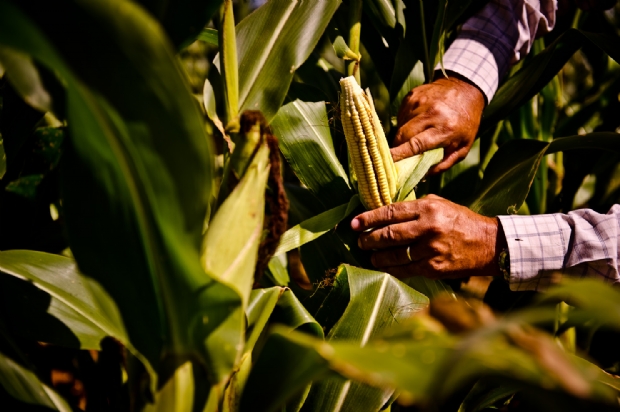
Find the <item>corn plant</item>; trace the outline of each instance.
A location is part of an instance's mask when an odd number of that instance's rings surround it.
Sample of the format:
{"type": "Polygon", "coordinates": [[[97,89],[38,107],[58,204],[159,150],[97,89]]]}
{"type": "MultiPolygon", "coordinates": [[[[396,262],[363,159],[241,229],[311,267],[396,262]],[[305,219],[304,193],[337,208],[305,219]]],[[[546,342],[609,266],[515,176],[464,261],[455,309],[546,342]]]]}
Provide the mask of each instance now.
{"type": "MultiPolygon", "coordinates": [[[[0,399],[9,410],[135,410],[162,411],[381,410],[408,403],[427,409],[478,411],[516,400],[548,411],[547,398],[558,409],[613,408],[619,387],[615,379],[593,364],[558,347],[550,335],[529,326],[547,326],[557,320],[556,301],[565,300],[578,308],[564,315],[558,333],[575,326],[618,328],[616,293],[597,284],[567,284],[542,297],[529,308],[497,320],[461,305],[448,284],[414,276],[402,282],[372,269],[347,221],[356,212],[435,191],[483,214],[567,209],[557,194],[574,195],[579,186],[548,189],[547,176],[562,176],[562,151],[587,148],[618,150],[617,132],[596,116],[617,107],[618,68],[610,62],[585,101],[573,96],[573,117],[558,111],[559,72],[582,45],[600,48],[589,55],[619,60],[617,24],[603,34],[574,28],[537,43],[533,55],[510,74],[485,112],[480,133],[480,162],[466,162],[446,177],[423,180],[427,170],[443,156],[439,149],[394,164],[386,150],[398,104],[411,88],[428,81],[456,27],[486,2],[316,1],[270,0],[237,23],[233,1],[134,2],[123,0],[57,0],[46,2],[0,0],[0,62],[5,71],[0,125],[4,151],[0,227],[0,399]],[[62,396],[37,356],[46,347],[98,352],[93,374],[107,378],[93,384],[82,406],[62,396]],[[194,97],[175,54],[197,38],[218,50],[199,100],[194,97]],[[295,176],[282,183],[278,150],[295,176]],[[329,119],[328,103],[340,101],[340,115],[329,119]],[[442,313],[470,314],[460,323],[442,313]],[[551,154],[557,163],[547,169],[544,156],[551,154]],[[36,228],[21,229],[35,215],[36,228]],[[104,360],[115,353],[120,359],[107,365],[104,360]],[[214,28],[202,29],[213,15],[214,28]]],[[[601,205],[616,199],[602,183],[598,194],[601,205]]],[[[611,174],[612,161],[596,175],[611,174]]],[[[584,171],[570,175],[574,182],[584,171]]]]}

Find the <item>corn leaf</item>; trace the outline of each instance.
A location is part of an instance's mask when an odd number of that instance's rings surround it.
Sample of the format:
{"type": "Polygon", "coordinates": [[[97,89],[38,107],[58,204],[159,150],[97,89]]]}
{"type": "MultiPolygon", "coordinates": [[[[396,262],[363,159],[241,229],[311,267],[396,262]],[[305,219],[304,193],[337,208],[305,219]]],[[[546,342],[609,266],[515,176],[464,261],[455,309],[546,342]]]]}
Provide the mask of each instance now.
{"type": "Polygon", "coordinates": [[[276,286],[268,289],[262,288],[253,290],[250,296],[249,304],[246,309],[246,314],[248,319],[247,336],[244,352],[248,352],[253,350],[255,344],[272,314],[280,298],[286,289],[281,287],[276,286]]]}
{"type": "Polygon", "coordinates": [[[31,58],[27,54],[21,53],[6,47],[0,47],[0,65],[4,67],[6,77],[20,95],[24,101],[34,108],[42,112],[50,111],[52,103],[50,94],[44,87],[38,71],[31,58]]]}
{"type": "Polygon", "coordinates": [[[40,410],[64,412],[72,412],[73,410],[60,395],[40,380],[34,372],[19,364],[9,357],[0,352],[0,394],[4,391],[12,400],[2,396],[3,402],[3,408],[7,408],[11,410],[32,410],[28,408],[38,407],[40,410]]]}
{"type": "MultiPolygon", "coordinates": [[[[345,341],[363,348],[374,337],[378,336],[389,326],[397,324],[428,305],[428,298],[407,286],[388,274],[354,267],[347,265],[342,265],[337,273],[333,289],[325,300],[317,315],[317,320],[321,321],[323,316],[333,317],[338,315],[343,302],[348,300],[348,304],[338,321],[330,328],[329,322],[322,325],[330,329],[326,339],[331,342],[345,341]]],[[[392,395],[393,390],[373,388],[357,382],[345,381],[341,379],[330,379],[313,384],[303,410],[314,411],[362,410],[379,410],[392,395]]]]}
{"type": "Polygon", "coordinates": [[[347,204],[343,204],[306,220],[291,228],[284,233],[276,250],[275,255],[279,255],[299,247],[317,238],[331,230],[339,223],[356,209],[360,204],[359,196],[354,195],[347,204]]]}
{"type": "Polygon", "coordinates": [[[440,162],[443,158],[443,148],[440,148],[431,150],[410,158],[402,160],[396,163],[396,167],[398,172],[398,186],[399,190],[397,196],[397,201],[404,201],[412,192],[417,184],[421,181],[432,166],[440,162]]]}
{"type": "Polygon", "coordinates": [[[369,14],[380,24],[388,28],[395,28],[397,20],[396,10],[392,1],[393,0],[364,0],[364,7],[365,13],[369,14]]]}
{"type": "Polygon", "coordinates": [[[446,292],[452,294],[453,292],[452,288],[447,284],[440,280],[436,280],[427,278],[423,276],[412,276],[407,278],[401,279],[401,281],[416,291],[421,293],[430,299],[435,297],[446,292]]]}
{"type": "Polygon", "coordinates": [[[179,412],[192,412],[193,410],[195,385],[192,365],[190,362],[186,362],[175,370],[172,377],[168,379],[161,389],[154,395],[154,402],[146,405],[143,410],[145,412],[166,412],[170,411],[179,412]]]}
{"type": "Polygon", "coordinates": [[[348,202],[353,194],[350,188],[347,174],[337,158],[329,127],[326,108],[324,103],[308,103],[297,100],[282,107],[274,118],[271,124],[274,134],[278,137],[282,153],[301,182],[312,191],[319,200],[329,209],[348,202]]]}
{"type": "Polygon", "coordinates": [[[271,321],[277,324],[287,325],[291,329],[305,332],[317,337],[323,338],[324,334],[322,327],[301,303],[295,294],[291,290],[287,288],[283,292],[279,299],[271,321]]]}
{"type": "Polygon", "coordinates": [[[226,104],[226,114],[225,118],[226,126],[230,124],[237,124],[239,113],[239,84],[238,63],[236,33],[233,11],[233,5],[232,0],[224,0],[221,23],[222,27],[218,34],[218,39],[222,57],[220,65],[220,70],[223,79],[226,104]]]}
{"type": "Polygon", "coordinates": [[[263,145],[255,156],[241,181],[221,205],[212,220],[205,236],[201,257],[205,271],[221,282],[236,290],[243,300],[243,308],[247,307],[249,297],[254,281],[254,272],[258,249],[262,237],[264,214],[264,192],[269,170],[268,156],[270,151],[267,146],[263,145]],[[235,226],[235,235],[231,236],[230,228],[235,226]]]}
{"type": "Polygon", "coordinates": [[[146,8],[161,24],[175,47],[180,50],[189,45],[195,40],[199,30],[207,24],[222,2],[222,0],[179,0],[175,1],[174,6],[158,0],[139,0],[138,2],[146,8]]]}
{"type": "Polygon", "coordinates": [[[218,31],[214,29],[210,28],[204,28],[199,34],[196,39],[197,40],[203,41],[207,43],[216,46],[220,45],[219,44],[218,35],[218,31]]]}
{"type": "Polygon", "coordinates": [[[100,350],[100,341],[107,336],[113,337],[135,352],[130,343],[117,307],[109,295],[94,281],[80,274],[73,259],[61,256],[41,252],[21,250],[0,251],[0,271],[4,273],[1,283],[7,286],[2,288],[2,305],[12,306],[13,313],[6,311],[8,327],[15,323],[16,332],[22,333],[38,341],[59,345],[64,345],[84,349],[100,350]],[[7,282],[8,276],[19,281],[7,282]],[[24,311],[15,311],[21,307],[24,311]]]}
{"type": "MultiPolygon", "coordinates": [[[[298,410],[307,395],[309,382],[306,374],[314,376],[323,372],[322,363],[315,364],[316,357],[305,358],[304,352],[280,352],[277,348],[273,348],[274,343],[268,340],[266,345],[261,351],[251,371],[243,392],[240,410],[250,410],[254,411],[271,410],[277,405],[288,401],[293,410],[298,410]],[[280,360],[274,363],[274,357],[280,360]],[[278,387],[278,392],[272,389],[278,387]]],[[[266,311],[260,314],[261,319],[265,319],[265,313],[270,317],[269,322],[291,330],[302,331],[323,339],[323,331],[321,327],[304,307],[296,296],[287,288],[270,288],[264,292],[253,292],[257,304],[266,303],[266,311]]],[[[249,314],[251,325],[253,316],[249,314]]],[[[262,325],[259,332],[263,332],[262,325]]],[[[257,313],[253,308],[252,312],[257,313]]]]}
{"type": "MultiPolygon", "coordinates": [[[[61,5],[51,2],[44,4],[49,14],[42,25],[43,33],[29,18],[8,2],[0,2],[0,42],[28,54],[58,74],[67,86],[69,143],[63,157],[63,203],[71,246],[81,271],[98,281],[116,302],[132,343],[157,370],[164,353],[180,355],[191,353],[209,364],[204,340],[239,308],[240,297],[232,290],[207,276],[199,265],[199,247],[212,184],[213,156],[205,134],[200,113],[161,29],[143,9],[131,2],[90,0],[61,5]],[[77,23],[89,33],[75,37],[71,28],[77,23]],[[100,59],[102,48],[107,50],[105,59],[100,59]],[[84,47],[80,41],[87,41],[90,46],[84,47]]],[[[20,2],[20,8],[41,11],[39,2],[20,2]]]]}
{"type": "Polygon", "coordinates": [[[286,265],[286,255],[274,255],[270,260],[268,264],[268,272],[264,274],[270,279],[270,280],[274,285],[281,286],[286,286],[289,284],[290,280],[286,265]]]}
{"type": "Polygon", "coordinates": [[[291,332],[289,328],[282,327],[277,329],[279,334],[270,336],[262,350],[251,372],[242,395],[239,412],[267,412],[279,410],[290,399],[303,394],[309,383],[327,374],[329,370],[327,362],[314,350],[307,347],[291,345],[286,337],[291,332]]]}
{"type": "Polygon", "coordinates": [[[295,71],[308,57],[318,42],[332,16],[340,4],[340,0],[321,0],[312,2],[295,0],[271,0],[244,19],[237,26],[237,38],[239,62],[240,97],[240,112],[246,109],[261,110],[269,122],[276,114],[284,100],[295,71]]]}
{"type": "MultiPolygon", "coordinates": [[[[489,324],[460,338],[443,331],[436,322],[423,317],[415,317],[388,330],[362,348],[357,342],[343,341],[320,341],[298,333],[275,330],[271,339],[278,341],[283,348],[282,340],[288,340],[292,346],[306,353],[312,349],[329,363],[329,368],[348,378],[381,388],[397,388],[403,401],[440,402],[465,384],[484,376],[492,376],[498,384],[509,382],[538,386],[545,384],[545,388],[564,391],[579,397],[586,397],[603,402],[615,403],[616,394],[598,368],[564,353],[553,340],[551,336],[538,331],[519,330],[524,319],[516,316],[489,324]],[[515,340],[507,340],[505,334],[510,333],[515,340]],[[522,339],[528,340],[532,346],[524,345],[522,339]]],[[[552,319],[552,311],[546,310],[546,319],[552,319]]]]}
{"type": "Polygon", "coordinates": [[[619,134],[609,132],[598,132],[584,135],[580,135],[554,139],[549,143],[533,140],[512,140],[503,145],[495,154],[486,169],[480,189],[469,203],[469,207],[474,211],[483,215],[492,216],[516,213],[525,200],[542,158],[544,155],[566,150],[575,150],[587,148],[620,151],[619,134]]]}
{"type": "Polygon", "coordinates": [[[581,48],[586,42],[590,42],[601,49],[617,62],[620,62],[620,47],[616,37],[599,33],[591,33],[574,29],[570,29],[560,35],[551,45],[533,58],[518,71],[501,85],[493,99],[487,107],[483,115],[483,122],[480,128],[482,132],[489,128],[493,128],[498,121],[504,118],[514,110],[529,100],[546,86],[551,80],[564,66],[575,52],[581,48]]]}

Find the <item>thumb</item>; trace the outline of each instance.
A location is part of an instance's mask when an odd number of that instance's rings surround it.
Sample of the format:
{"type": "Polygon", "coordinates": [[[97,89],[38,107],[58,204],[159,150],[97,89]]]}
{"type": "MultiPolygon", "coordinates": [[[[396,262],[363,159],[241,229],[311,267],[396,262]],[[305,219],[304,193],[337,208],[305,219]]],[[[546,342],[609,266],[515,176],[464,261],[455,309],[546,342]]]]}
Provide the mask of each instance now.
{"type": "Polygon", "coordinates": [[[390,149],[393,159],[396,162],[406,158],[411,157],[429,150],[445,146],[446,142],[442,141],[441,137],[435,129],[426,129],[426,130],[416,135],[404,143],[394,148],[390,149]]]}

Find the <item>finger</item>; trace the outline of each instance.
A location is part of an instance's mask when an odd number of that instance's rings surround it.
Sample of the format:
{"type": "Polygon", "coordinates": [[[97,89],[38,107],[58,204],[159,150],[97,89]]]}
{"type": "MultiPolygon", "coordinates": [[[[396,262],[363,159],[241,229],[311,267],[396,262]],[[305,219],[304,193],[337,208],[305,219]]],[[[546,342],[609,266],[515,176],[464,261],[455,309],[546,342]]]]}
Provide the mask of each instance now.
{"type": "Polygon", "coordinates": [[[399,202],[395,203],[363,213],[357,216],[352,220],[351,225],[352,229],[356,231],[362,231],[395,223],[400,223],[419,219],[420,215],[419,207],[417,206],[415,200],[411,202],[399,202]]]}
{"type": "Polygon", "coordinates": [[[430,272],[423,268],[428,265],[426,260],[419,261],[414,261],[410,263],[405,265],[383,267],[379,269],[397,278],[401,279],[408,278],[414,276],[423,276],[428,278],[435,279],[430,272]]]}
{"type": "Polygon", "coordinates": [[[375,267],[380,268],[408,265],[413,262],[430,258],[433,252],[419,244],[414,243],[406,246],[383,250],[375,251],[371,256],[371,262],[375,267]]]}
{"type": "Polygon", "coordinates": [[[442,161],[430,169],[428,173],[432,175],[441,173],[447,170],[457,163],[463,160],[467,155],[469,151],[469,147],[465,147],[458,150],[448,154],[442,161]]]}
{"type": "Polygon", "coordinates": [[[417,88],[412,89],[403,99],[398,111],[397,116],[397,125],[400,126],[406,123],[414,116],[413,112],[417,110],[420,106],[426,102],[426,98],[424,93],[420,93],[424,87],[422,86],[417,88]]]}
{"type": "Polygon", "coordinates": [[[418,134],[410,139],[409,141],[391,149],[390,151],[395,162],[424,152],[435,148],[444,147],[450,142],[445,141],[445,136],[439,133],[438,129],[430,128],[418,134]]]}
{"type": "Polygon", "coordinates": [[[435,123],[432,118],[429,117],[427,111],[420,109],[412,111],[410,116],[406,122],[399,126],[394,139],[394,145],[397,146],[407,142],[413,137],[421,133],[427,129],[434,127],[435,123]]]}
{"type": "Polygon", "coordinates": [[[358,244],[361,249],[365,250],[386,249],[401,246],[406,246],[416,240],[419,235],[419,231],[415,220],[402,223],[391,224],[387,226],[372,230],[372,231],[360,234],[358,240],[358,244]]]}
{"type": "Polygon", "coordinates": [[[411,253],[410,245],[406,247],[402,247],[390,249],[374,252],[371,256],[371,262],[376,268],[382,267],[397,266],[410,264],[412,260],[410,259],[411,253]]]}

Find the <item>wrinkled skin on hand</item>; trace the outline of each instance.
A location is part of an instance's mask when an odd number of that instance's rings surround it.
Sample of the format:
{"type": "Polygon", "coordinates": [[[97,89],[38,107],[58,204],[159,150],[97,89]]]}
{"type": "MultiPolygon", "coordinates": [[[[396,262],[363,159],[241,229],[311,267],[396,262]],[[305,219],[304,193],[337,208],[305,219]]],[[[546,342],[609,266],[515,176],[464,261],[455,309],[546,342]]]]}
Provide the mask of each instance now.
{"type": "Polygon", "coordinates": [[[457,278],[469,276],[500,276],[498,258],[506,243],[498,219],[479,215],[466,208],[434,195],[430,195],[422,199],[406,202],[399,202],[360,214],[352,220],[351,227],[360,233],[358,244],[364,250],[373,251],[371,259],[374,266],[399,278],[419,275],[434,279],[457,278]],[[407,246],[410,246],[411,262],[407,254],[407,246]]]}
{"type": "Polygon", "coordinates": [[[448,78],[442,77],[429,84],[419,86],[413,89],[403,100],[398,115],[398,129],[391,152],[395,162],[439,147],[444,147],[444,159],[429,171],[433,174],[443,172],[466,157],[476,137],[485,103],[484,95],[477,87],[455,74],[450,74],[448,78]]]}

